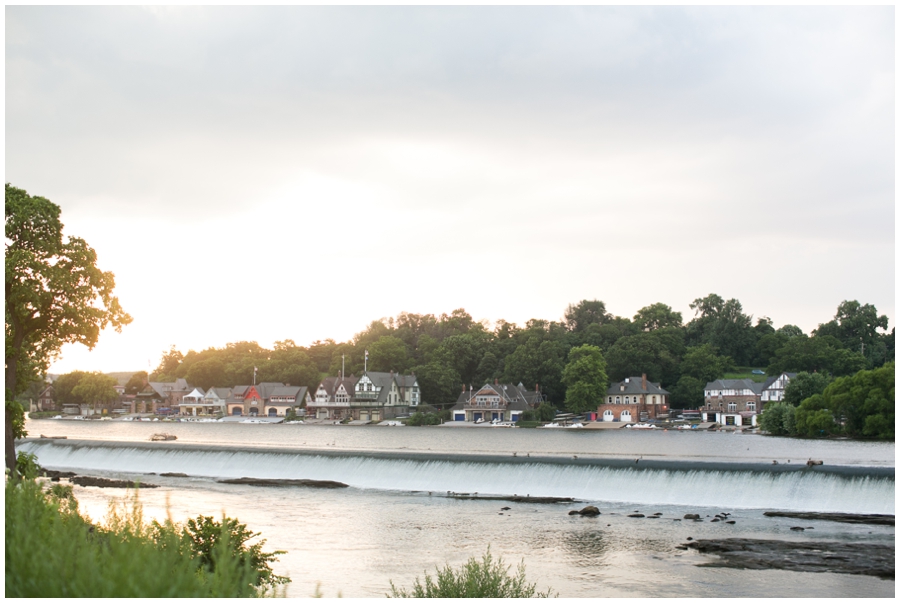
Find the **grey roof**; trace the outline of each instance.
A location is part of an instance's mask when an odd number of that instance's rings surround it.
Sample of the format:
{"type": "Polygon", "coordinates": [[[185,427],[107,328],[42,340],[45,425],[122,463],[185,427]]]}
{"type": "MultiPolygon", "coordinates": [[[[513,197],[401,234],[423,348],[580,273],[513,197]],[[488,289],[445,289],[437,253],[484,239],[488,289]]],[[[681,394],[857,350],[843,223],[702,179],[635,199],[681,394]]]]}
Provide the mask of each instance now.
{"type": "Polygon", "coordinates": [[[758,395],[762,393],[764,384],[756,382],[750,379],[719,379],[706,384],[704,390],[721,389],[750,389],[753,393],[758,395]]]}
{"type": "Polygon", "coordinates": [[[607,391],[607,395],[624,394],[655,394],[668,395],[670,392],[662,388],[660,384],[647,381],[647,390],[643,389],[643,379],[640,375],[636,377],[629,377],[624,380],[617,383],[611,384],[607,391]]]}

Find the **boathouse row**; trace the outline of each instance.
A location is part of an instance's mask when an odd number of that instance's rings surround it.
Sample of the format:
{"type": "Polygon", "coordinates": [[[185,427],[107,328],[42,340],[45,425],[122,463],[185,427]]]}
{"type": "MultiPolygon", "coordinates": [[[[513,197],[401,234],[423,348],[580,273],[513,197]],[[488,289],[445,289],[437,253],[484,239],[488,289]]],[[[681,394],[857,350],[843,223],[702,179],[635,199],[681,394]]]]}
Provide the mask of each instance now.
{"type": "Polygon", "coordinates": [[[451,408],[451,416],[453,421],[484,422],[499,421],[519,421],[525,411],[534,408],[544,400],[537,384],[534,391],[527,390],[521,382],[517,385],[507,384],[500,384],[496,379],[494,384],[486,384],[476,391],[470,386],[468,391],[463,387],[456,404],[451,408]]]}
{"type": "Polygon", "coordinates": [[[318,419],[337,420],[347,419],[365,421],[380,421],[410,414],[422,403],[420,390],[416,376],[390,372],[365,371],[361,377],[349,376],[327,377],[321,381],[307,408],[307,415],[318,419]]]}
{"type": "Polygon", "coordinates": [[[647,380],[646,373],[639,377],[629,377],[617,383],[613,384],[608,388],[605,403],[598,405],[598,419],[606,422],[619,422],[628,423],[668,417],[669,407],[669,392],[661,387],[659,383],[652,383],[647,380]]]}

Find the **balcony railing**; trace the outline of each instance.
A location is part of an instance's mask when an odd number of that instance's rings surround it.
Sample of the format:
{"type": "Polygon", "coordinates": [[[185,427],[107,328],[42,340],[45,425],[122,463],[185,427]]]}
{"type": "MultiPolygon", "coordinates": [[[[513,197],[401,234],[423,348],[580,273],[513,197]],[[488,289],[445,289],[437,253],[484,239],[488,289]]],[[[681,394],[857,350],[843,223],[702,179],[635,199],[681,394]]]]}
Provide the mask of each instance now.
{"type": "Polygon", "coordinates": [[[377,399],[379,392],[375,391],[358,391],[354,393],[357,400],[366,400],[368,401],[377,399]]]}
{"type": "Polygon", "coordinates": [[[464,404],[464,409],[505,409],[507,405],[499,402],[483,402],[471,401],[464,404]]]}

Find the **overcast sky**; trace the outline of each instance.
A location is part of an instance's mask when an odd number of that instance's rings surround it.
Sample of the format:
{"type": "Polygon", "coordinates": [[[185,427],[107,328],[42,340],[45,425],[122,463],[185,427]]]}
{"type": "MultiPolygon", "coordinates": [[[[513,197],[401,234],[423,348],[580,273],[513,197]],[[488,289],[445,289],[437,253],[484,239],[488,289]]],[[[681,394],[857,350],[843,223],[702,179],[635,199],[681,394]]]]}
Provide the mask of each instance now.
{"type": "Polygon", "coordinates": [[[832,318],[842,299],[874,304],[894,322],[894,88],[894,7],[663,7],[395,7],[153,8],[6,7],[6,181],[60,204],[66,233],[83,237],[98,251],[100,268],[115,272],[119,299],[135,321],[119,335],[106,332],[93,352],[70,346],[50,371],[147,369],[171,343],[184,352],[248,339],[266,346],[288,337],[305,346],[317,339],[347,340],[375,319],[407,312],[441,314],[462,306],[478,320],[560,319],[568,303],[601,298],[613,314],[630,317],[643,306],[662,301],[690,318],[689,302],[710,293],[740,300],[746,313],[809,330],[832,318]]]}

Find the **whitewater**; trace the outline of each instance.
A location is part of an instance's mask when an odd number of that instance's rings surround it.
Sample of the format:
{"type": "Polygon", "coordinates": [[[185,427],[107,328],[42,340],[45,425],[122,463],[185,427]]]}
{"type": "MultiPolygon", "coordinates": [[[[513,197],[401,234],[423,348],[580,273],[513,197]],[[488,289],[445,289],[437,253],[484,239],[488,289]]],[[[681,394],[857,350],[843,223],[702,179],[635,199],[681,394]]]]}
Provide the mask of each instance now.
{"type": "MultiPolygon", "coordinates": [[[[893,542],[893,527],[841,525],[822,521],[805,521],[803,533],[789,530],[797,521],[762,516],[766,510],[894,514],[894,443],[804,441],[744,434],[551,430],[471,428],[407,428],[297,425],[82,422],[29,421],[29,432],[68,439],[30,439],[19,443],[17,449],[35,454],[42,466],[92,475],[126,477],[161,486],[141,491],[141,501],[150,516],[185,518],[199,513],[236,516],[287,553],[281,563],[294,580],[289,595],[309,596],[318,582],[326,596],[384,596],[391,580],[402,585],[443,563],[459,563],[489,546],[511,562],[525,561],[531,578],[565,596],[772,596],[773,580],[780,596],[886,596],[894,584],[863,576],[706,568],[696,552],[676,549],[687,538],[722,537],[722,525],[680,521],[685,513],[696,512],[704,516],[727,510],[736,519],[729,536],[893,542]],[[331,480],[350,486],[338,491],[228,485],[217,480],[236,477],[331,480]],[[543,505],[454,498],[459,492],[475,496],[572,497],[572,504],[543,505]],[[589,503],[604,512],[596,521],[567,515],[589,503]],[[149,442],[149,436],[163,428],[179,438],[172,442],[149,442]],[[658,522],[628,518],[635,511],[661,513],[658,522]],[[188,478],[162,477],[161,473],[186,474],[188,478]],[[810,458],[824,461],[822,465],[806,466],[810,458]]],[[[83,508],[99,520],[110,500],[123,500],[124,492],[76,487],[83,508]]]]}

